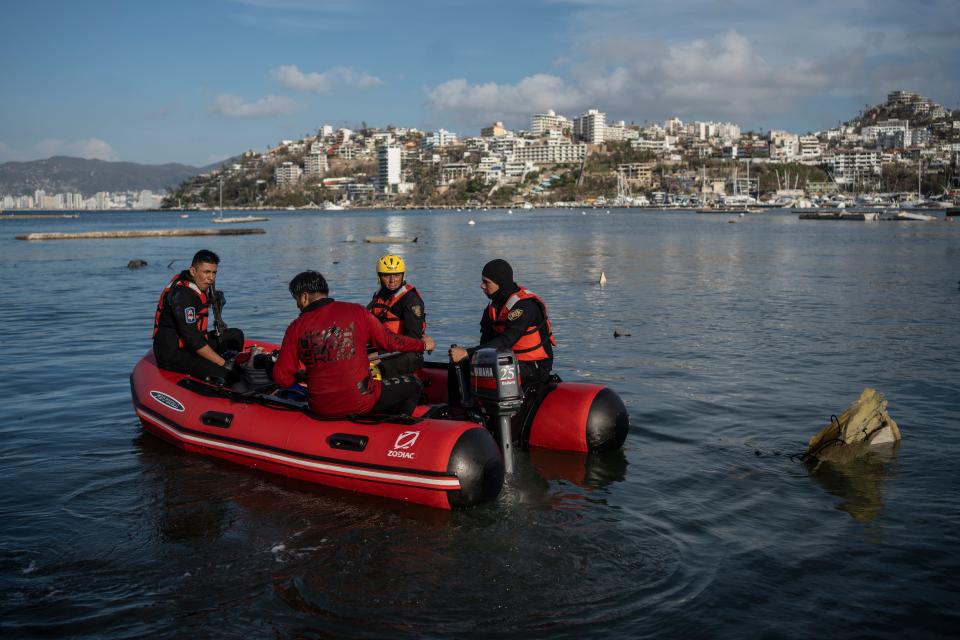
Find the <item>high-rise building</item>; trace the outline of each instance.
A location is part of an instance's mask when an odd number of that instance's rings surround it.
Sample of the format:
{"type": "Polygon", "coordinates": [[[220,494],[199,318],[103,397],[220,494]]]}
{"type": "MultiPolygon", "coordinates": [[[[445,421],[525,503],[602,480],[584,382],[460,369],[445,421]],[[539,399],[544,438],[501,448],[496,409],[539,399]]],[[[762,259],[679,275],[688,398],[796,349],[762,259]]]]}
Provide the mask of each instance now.
{"type": "Polygon", "coordinates": [[[304,174],[310,176],[322,176],[328,171],[328,165],[326,153],[321,150],[316,151],[312,151],[304,156],[304,174]]]}
{"type": "Polygon", "coordinates": [[[292,162],[284,162],[275,168],[275,180],[278,185],[294,184],[299,182],[302,172],[302,170],[300,166],[292,162]]]}
{"type": "Polygon", "coordinates": [[[401,179],[401,167],[402,159],[401,154],[402,148],[398,145],[385,145],[378,148],[378,183],[381,192],[386,194],[391,193],[397,193],[401,179]]]}
{"type": "Polygon", "coordinates": [[[596,109],[590,109],[580,116],[574,119],[573,129],[574,137],[590,144],[603,144],[606,126],[606,118],[605,114],[596,109]]]}
{"type": "Polygon", "coordinates": [[[531,134],[537,137],[541,137],[552,131],[562,132],[571,128],[571,121],[564,116],[556,114],[553,110],[549,110],[544,113],[538,114],[534,114],[531,118],[531,134]]]}

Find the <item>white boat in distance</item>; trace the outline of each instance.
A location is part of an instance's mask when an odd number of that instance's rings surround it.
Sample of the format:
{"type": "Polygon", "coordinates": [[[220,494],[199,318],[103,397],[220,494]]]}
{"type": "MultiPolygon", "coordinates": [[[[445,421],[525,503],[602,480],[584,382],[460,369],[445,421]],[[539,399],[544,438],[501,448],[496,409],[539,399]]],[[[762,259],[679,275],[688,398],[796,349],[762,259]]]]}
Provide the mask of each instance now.
{"type": "Polygon", "coordinates": [[[345,210],[345,207],[329,201],[323,203],[322,209],[326,211],[340,211],[345,210]]]}

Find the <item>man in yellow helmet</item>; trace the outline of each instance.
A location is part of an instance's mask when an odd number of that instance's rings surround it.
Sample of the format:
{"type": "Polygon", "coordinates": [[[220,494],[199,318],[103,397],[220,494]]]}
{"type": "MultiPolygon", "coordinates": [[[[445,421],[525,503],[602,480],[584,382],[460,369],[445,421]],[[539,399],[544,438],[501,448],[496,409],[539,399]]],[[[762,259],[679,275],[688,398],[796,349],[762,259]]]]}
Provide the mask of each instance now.
{"type": "MultiPolygon", "coordinates": [[[[392,333],[417,339],[422,339],[425,329],[425,309],[423,301],[417,289],[405,281],[405,263],[402,257],[390,253],[381,257],[376,264],[380,287],[366,308],[392,333]]],[[[413,372],[423,367],[423,355],[419,352],[410,352],[382,361],[379,365],[383,378],[395,377],[413,372]]]]}

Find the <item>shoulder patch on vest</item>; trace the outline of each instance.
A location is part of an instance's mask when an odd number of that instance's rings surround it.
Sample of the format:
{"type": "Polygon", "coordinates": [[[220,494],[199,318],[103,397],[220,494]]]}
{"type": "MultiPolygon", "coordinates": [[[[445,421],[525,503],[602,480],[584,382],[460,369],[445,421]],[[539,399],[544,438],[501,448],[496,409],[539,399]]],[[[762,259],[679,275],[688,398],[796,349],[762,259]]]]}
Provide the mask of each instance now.
{"type": "Polygon", "coordinates": [[[519,308],[515,308],[510,311],[507,316],[507,321],[511,321],[515,320],[519,318],[523,315],[523,310],[519,308]]]}
{"type": "Polygon", "coordinates": [[[195,323],[197,318],[196,313],[196,309],[193,307],[187,307],[184,311],[185,318],[185,322],[189,324],[195,323]]]}
{"type": "Polygon", "coordinates": [[[411,310],[415,316],[420,317],[422,317],[423,313],[423,310],[421,305],[412,305],[411,310]]]}

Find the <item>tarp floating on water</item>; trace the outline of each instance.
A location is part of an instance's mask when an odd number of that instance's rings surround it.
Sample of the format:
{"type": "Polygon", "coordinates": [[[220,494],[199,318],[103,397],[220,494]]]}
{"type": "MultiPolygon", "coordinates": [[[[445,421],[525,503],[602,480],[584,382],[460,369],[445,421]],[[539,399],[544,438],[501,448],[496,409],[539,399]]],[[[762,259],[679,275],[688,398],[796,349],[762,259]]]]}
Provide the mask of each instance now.
{"type": "Polygon", "coordinates": [[[869,452],[872,447],[880,445],[892,445],[900,441],[901,435],[898,425],[887,413],[887,402],[882,394],[871,388],[865,388],[857,401],[850,405],[842,415],[811,438],[804,458],[808,460],[816,459],[837,462],[846,462],[869,452]]]}

